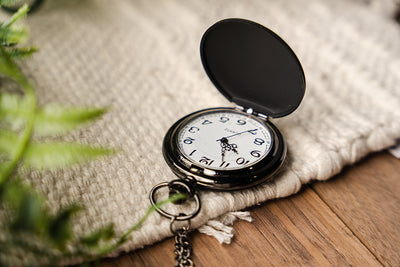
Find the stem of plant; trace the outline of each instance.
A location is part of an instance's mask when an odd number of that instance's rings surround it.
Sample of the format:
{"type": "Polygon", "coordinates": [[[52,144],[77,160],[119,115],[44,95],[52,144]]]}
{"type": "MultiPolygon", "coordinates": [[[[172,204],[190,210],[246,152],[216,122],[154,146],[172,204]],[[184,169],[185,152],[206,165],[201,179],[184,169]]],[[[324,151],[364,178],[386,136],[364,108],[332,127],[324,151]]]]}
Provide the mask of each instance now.
{"type": "Polygon", "coordinates": [[[27,118],[25,128],[20,138],[20,141],[15,148],[15,152],[13,153],[13,157],[5,167],[3,172],[0,173],[0,185],[4,183],[12,174],[19,162],[22,158],[26,149],[32,134],[33,130],[36,113],[37,101],[34,92],[34,88],[24,76],[19,69],[8,57],[3,47],[0,47],[2,56],[6,57],[5,60],[9,66],[10,69],[12,69],[10,77],[22,87],[25,95],[26,100],[26,104],[29,109],[29,114],[27,118]]]}
{"type": "Polygon", "coordinates": [[[153,206],[149,207],[149,208],[145,214],[139,221],[138,223],[137,223],[129,229],[120,237],[116,243],[102,250],[97,256],[101,256],[105,255],[109,253],[124,243],[129,240],[129,237],[131,233],[139,228],[152,212],[156,210],[156,206],[158,208],[168,203],[177,201],[183,199],[187,197],[185,194],[176,194],[165,200],[158,202],[153,206]]]}
{"type": "Polygon", "coordinates": [[[33,88],[29,83],[25,82],[24,87],[25,96],[27,100],[27,105],[29,105],[29,115],[28,115],[25,128],[20,138],[20,142],[18,144],[15,148],[14,156],[11,160],[6,166],[4,170],[0,175],[0,185],[4,183],[12,174],[20,160],[21,160],[24,153],[26,149],[32,134],[36,112],[36,99],[33,88]]]}

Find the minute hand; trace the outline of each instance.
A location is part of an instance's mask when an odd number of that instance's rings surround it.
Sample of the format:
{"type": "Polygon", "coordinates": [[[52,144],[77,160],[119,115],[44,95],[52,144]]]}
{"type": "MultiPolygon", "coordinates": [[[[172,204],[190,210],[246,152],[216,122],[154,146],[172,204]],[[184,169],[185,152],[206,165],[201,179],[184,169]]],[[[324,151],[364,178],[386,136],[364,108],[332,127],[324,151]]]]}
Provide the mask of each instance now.
{"type": "MultiPolygon", "coordinates": [[[[253,131],[258,129],[253,129],[255,130],[247,130],[242,132],[236,133],[232,135],[225,137],[223,138],[228,138],[238,135],[248,132],[253,131]]],[[[220,141],[222,138],[221,139],[217,139],[216,141],[220,141]]]]}

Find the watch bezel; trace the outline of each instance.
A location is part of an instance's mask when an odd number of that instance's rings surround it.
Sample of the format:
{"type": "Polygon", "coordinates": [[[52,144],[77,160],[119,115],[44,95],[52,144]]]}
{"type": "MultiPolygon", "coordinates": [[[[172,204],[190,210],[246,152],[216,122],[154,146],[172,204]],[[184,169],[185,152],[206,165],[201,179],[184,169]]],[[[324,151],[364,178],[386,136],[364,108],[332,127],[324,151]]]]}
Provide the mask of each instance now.
{"type": "Polygon", "coordinates": [[[247,188],[269,180],[272,176],[283,164],[286,154],[286,146],[282,136],[278,129],[269,121],[233,108],[210,108],[194,112],[183,117],[171,126],[164,138],[163,145],[163,154],[167,163],[175,174],[179,177],[185,179],[190,178],[194,178],[199,186],[210,189],[223,190],[233,190],[247,188]],[[271,135],[271,146],[269,151],[265,157],[254,164],[244,168],[231,170],[217,170],[200,165],[189,159],[180,151],[178,143],[178,134],[180,129],[189,121],[193,118],[211,112],[229,112],[241,114],[245,114],[260,122],[267,127],[271,135]]]}

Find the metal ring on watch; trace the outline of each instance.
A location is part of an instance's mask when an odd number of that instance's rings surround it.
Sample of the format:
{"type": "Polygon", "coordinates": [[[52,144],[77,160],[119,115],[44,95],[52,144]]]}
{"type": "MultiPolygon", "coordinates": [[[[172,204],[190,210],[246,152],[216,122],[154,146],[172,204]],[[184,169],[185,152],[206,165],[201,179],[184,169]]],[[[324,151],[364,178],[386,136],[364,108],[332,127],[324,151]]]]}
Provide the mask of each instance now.
{"type": "Polygon", "coordinates": [[[183,180],[174,180],[170,182],[164,182],[160,183],[153,187],[151,191],[150,192],[149,196],[151,204],[156,210],[159,214],[163,216],[172,220],[173,219],[176,221],[182,221],[189,220],[194,217],[199,213],[201,207],[200,198],[198,194],[183,180]],[[188,215],[184,214],[174,215],[164,210],[156,205],[155,194],[157,191],[163,187],[168,187],[172,184],[173,184],[181,186],[186,190],[189,195],[192,195],[194,200],[196,204],[195,209],[190,213],[188,215]]]}

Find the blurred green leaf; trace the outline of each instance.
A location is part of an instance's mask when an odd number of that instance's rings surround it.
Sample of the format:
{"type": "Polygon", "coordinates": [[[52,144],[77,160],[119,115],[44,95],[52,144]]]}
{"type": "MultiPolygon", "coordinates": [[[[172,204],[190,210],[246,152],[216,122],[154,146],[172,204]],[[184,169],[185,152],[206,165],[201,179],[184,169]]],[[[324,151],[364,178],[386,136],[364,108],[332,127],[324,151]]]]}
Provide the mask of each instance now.
{"type": "Polygon", "coordinates": [[[76,128],[97,118],[104,114],[108,110],[105,108],[82,108],[62,107],[54,105],[49,105],[40,110],[36,116],[35,121],[35,134],[42,135],[52,135],[57,134],[64,133],[71,130],[76,128]]]}
{"type": "Polygon", "coordinates": [[[22,26],[15,26],[8,28],[7,28],[0,26],[0,41],[2,45],[9,46],[17,44],[21,44],[26,42],[29,36],[29,32],[28,29],[22,26]]]}
{"type": "Polygon", "coordinates": [[[19,113],[22,108],[23,110],[24,106],[23,98],[15,94],[2,93],[1,95],[0,93],[0,115],[4,116],[10,113],[19,113]]]}
{"type": "Polygon", "coordinates": [[[0,94],[0,119],[8,123],[11,129],[16,130],[22,127],[26,120],[29,114],[29,107],[26,102],[25,98],[14,94],[2,93],[4,94],[0,94]]]}
{"type": "MultiPolygon", "coordinates": [[[[27,28],[15,24],[28,13],[28,6],[24,5],[11,18],[9,22],[0,23],[0,73],[2,77],[10,78],[19,84],[23,95],[4,93],[0,94],[0,151],[0,205],[6,209],[0,211],[1,215],[6,215],[1,222],[8,221],[5,227],[11,230],[8,232],[10,248],[7,252],[0,251],[0,262],[3,255],[8,256],[8,252],[17,251],[16,257],[21,257],[21,252],[31,256],[33,260],[28,262],[34,266],[38,264],[53,266],[65,259],[70,259],[78,256],[87,259],[92,259],[104,254],[120,245],[122,241],[128,239],[128,235],[142,223],[143,219],[117,242],[110,245],[108,241],[115,235],[113,225],[107,226],[83,237],[77,236],[72,232],[72,218],[79,209],[76,205],[60,210],[56,215],[51,214],[47,208],[44,199],[31,187],[18,179],[20,166],[30,167],[40,169],[49,169],[62,167],[95,159],[116,152],[111,149],[75,143],[57,142],[43,142],[42,138],[35,144],[36,136],[48,136],[64,133],[93,120],[105,113],[107,109],[91,108],[69,108],[53,106],[48,106],[40,110],[36,108],[36,98],[33,87],[13,60],[30,56],[38,49],[34,46],[21,48],[14,46],[27,40],[29,32],[27,28]],[[69,251],[63,250],[68,246],[69,251]]],[[[16,6],[20,3],[11,0],[6,1],[0,0],[0,6],[6,4],[16,6]]]]}
{"type": "Polygon", "coordinates": [[[23,195],[22,199],[19,205],[16,209],[17,215],[12,225],[12,230],[23,231],[28,231],[37,233],[41,233],[45,229],[47,222],[45,214],[43,208],[43,203],[41,199],[37,195],[30,193],[23,195]]]}
{"type": "Polygon", "coordinates": [[[19,178],[15,178],[13,179],[7,180],[6,182],[1,185],[0,186],[0,195],[1,201],[2,201],[8,205],[11,209],[18,209],[20,206],[26,195],[38,196],[34,189],[29,186],[30,185],[24,184],[19,178]]]}
{"type": "MultiPolygon", "coordinates": [[[[0,173],[2,173],[6,168],[9,162],[3,158],[2,158],[0,162],[0,173]]],[[[0,185],[1,187],[1,182],[0,185]]]]}
{"type": "Polygon", "coordinates": [[[0,0],[0,6],[5,6],[13,4],[15,1],[16,0],[0,0]]]}
{"type": "Polygon", "coordinates": [[[35,46],[30,46],[32,47],[14,48],[10,49],[7,51],[10,57],[14,59],[20,59],[30,57],[36,52],[38,51],[38,48],[35,46]]]}
{"type": "Polygon", "coordinates": [[[2,45],[0,45],[0,73],[1,73],[7,77],[12,79],[17,82],[22,86],[26,88],[31,88],[30,84],[26,78],[21,72],[17,66],[12,60],[10,56],[2,45]]]}
{"type": "MultiPolygon", "coordinates": [[[[35,124],[34,129],[36,134],[40,136],[45,136],[65,133],[85,124],[89,123],[98,118],[107,112],[107,108],[68,107],[63,107],[52,104],[54,105],[49,105],[39,110],[35,117],[35,124]]],[[[29,117],[29,110],[26,104],[25,98],[19,96],[15,94],[10,94],[4,93],[0,95],[0,118],[10,124],[12,129],[16,130],[22,126],[25,122],[27,117],[29,117]]]]}
{"type": "Polygon", "coordinates": [[[23,162],[25,166],[40,169],[53,169],[71,165],[77,163],[81,163],[114,153],[115,151],[109,148],[97,147],[81,144],[73,143],[51,142],[46,143],[30,143],[25,153],[23,162]]]}
{"type": "Polygon", "coordinates": [[[58,213],[56,217],[51,220],[49,224],[49,235],[51,239],[59,248],[63,249],[65,246],[65,242],[71,238],[72,234],[71,219],[74,214],[82,208],[76,205],[72,205],[72,206],[65,208],[58,213]]]}
{"type": "Polygon", "coordinates": [[[0,154],[6,154],[6,156],[13,157],[14,152],[14,148],[19,141],[19,138],[17,134],[13,132],[2,129],[0,132],[0,154]]]}
{"type": "Polygon", "coordinates": [[[82,237],[80,241],[84,244],[91,247],[96,246],[98,245],[101,240],[107,241],[114,237],[115,235],[114,226],[113,224],[109,224],[109,225],[103,228],[97,230],[93,232],[86,236],[82,237]]]}
{"type": "Polygon", "coordinates": [[[15,12],[11,18],[8,23],[1,23],[0,26],[0,38],[1,44],[6,45],[6,46],[13,45],[19,43],[24,43],[28,39],[29,33],[28,29],[26,27],[22,26],[16,26],[14,25],[16,22],[25,18],[29,10],[28,4],[24,4],[23,6],[19,8],[17,12],[15,12]]]}
{"type": "MultiPolygon", "coordinates": [[[[6,27],[10,27],[11,26],[16,22],[25,18],[27,15],[29,11],[29,7],[28,4],[24,4],[13,14],[10,20],[6,25],[6,27]]],[[[12,4],[16,1],[15,0],[13,1],[6,1],[8,5],[12,4]]],[[[1,6],[3,4],[1,3],[0,3],[1,6]]]]}

